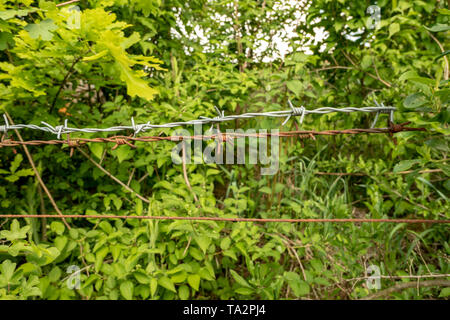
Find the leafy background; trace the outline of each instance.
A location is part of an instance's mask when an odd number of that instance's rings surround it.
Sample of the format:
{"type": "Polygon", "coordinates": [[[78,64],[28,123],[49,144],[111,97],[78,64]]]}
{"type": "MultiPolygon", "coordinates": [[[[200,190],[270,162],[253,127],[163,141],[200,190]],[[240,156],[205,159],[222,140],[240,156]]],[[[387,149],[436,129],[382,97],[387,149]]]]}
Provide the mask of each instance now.
{"type": "MultiPolygon", "coordinates": [[[[316,140],[282,139],[279,170],[275,176],[261,176],[259,165],[187,165],[192,192],[185,183],[182,166],[173,164],[170,155],[173,142],[138,144],[136,149],[97,144],[83,147],[84,152],[148,201],[143,201],[108,177],[80,152],[57,146],[29,147],[36,166],[62,213],[95,214],[247,217],[268,218],[449,218],[449,167],[448,163],[449,77],[448,55],[450,9],[447,1],[376,1],[381,10],[381,20],[376,28],[368,28],[370,1],[323,0],[294,2],[270,1],[84,0],[77,2],[80,12],[57,4],[63,1],[0,0],[0,107],[18,123],[62,124],[65,118],[76,127],[105,127],[128,123],[132,116],[138,122],[163,123],[215,115],[214,105],[229,114],[287,109],[287,99],[311,109],[322,107],[357,107],[374,105],[374,99],[398,108],[394,120],[426,128],[427,132],[407,132],[394,135],[370,135],[321,137],[316,140]],[[325,176],[317,172],[361,173],[365,175],[325,176]],[[283,57],[280,41],[287,43],[288,53],[283,57]],[[314,39],[318,30],[327,35],[320,41],[314,39]],[[419,173],[425,169],[436,172],[419,173]]],[[[368,265],[378,265],[385,276],[449,274],[448,225],[239,223],[172,221],[101,221],[93,219],[68,220],[70,229],[58,220],[4,219],[0,221],[0,299],[359,299],[373,293],[362,278],[368,265]],[[81,289],[68,289],[68,266],[80,266],[81,289]]],[[[0,152],[0,213],[57,213],[41,188],[22,149],[2,148],[0,152]]],[[[307,116],[301,128],[318,130],[369,127],[373,118],[369,114],[333,114],[307,116]]],[[[397,299],[446,298],[450,293],[447,287],[413,287],[383,297],[397,299]]],[[[257,119],[221,124],[221,128],[280,128],[281,120],[257,119]]],[[[23,139],[51,139],[52,135],[22,129],[23,139]]],[[[382,289],[415,279],[381,279],[382,289]]],[[[171,135],[172,129],[148,131],[148,135],[171,135]]],[[[296,120],[290,120],[283,129],[296,129],[296,120]]],[[[71,134],[90,138],[93,134],[71,134]]],[[[381,115],[379,125],[387,120],[381,115]]]]}

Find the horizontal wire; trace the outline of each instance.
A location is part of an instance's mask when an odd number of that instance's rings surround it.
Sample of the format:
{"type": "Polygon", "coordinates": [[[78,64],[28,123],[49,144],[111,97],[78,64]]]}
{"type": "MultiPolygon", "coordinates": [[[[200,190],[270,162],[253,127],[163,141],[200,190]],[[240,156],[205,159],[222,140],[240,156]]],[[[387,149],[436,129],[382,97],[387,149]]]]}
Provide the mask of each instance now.
{"type": "Polygon", "coordinates": [[[284,125],[291,116],[301,116],[301,122],[303,121],[303,117],[308,114],[324,114],[336,112],[348,113],[357,112],[361,112],[376,113],[377,115],[372,127],[374,127],[379,113],[389,113],[391,121],[393,122],[393,114],[396,108],[377,104],[377,107],[364,107],[360,108],[352,107],[338,108],[326,107],[310,110],[308,110],[303,107],[297,108],[293,107],[289,100],[291,110],[254,113],[247,113],[239,115],[233,115],[225,116],[223,112],[216,108],[219,114],[219,116],[213,118],[203,117],[200,119],[187,121],[175,122],[163,124],[152,124],[148,122],[144,124],[135,124],[134,119],[131,117],[131,126],[117,126],[106,128],[77,128],[69,127],[67,119],[64,121],[64,125],[53,126],[43,121],[40,123],[45,126],[40,126],[32,124],[22,124],[10,125],[4,114],[5,125],[0,126],[0,132],[6,132],[17,129],[26,129],[39,130],[57,135],[58,140],[62,134],[67,134],[77,132],[91,133],[98,132],[114,132],[128,130],[133,130],[135,135],[150,129],[165,128],[170,128],[190,125],[214,123],[259,117],[265,117],[286,118],[284,125]]]}
{"type": "Polygon", "coordinates": [[[344,223],[365,223],[369,222],[380,223],[406,223],[410,224],[419,223],[446,224],[450,223],[450,220],[415,219],[374,219],[354,218],[342,219],[314,218],[294,219],[274,218],[270,219],[258,218],[236,218],[214,217],[201,217],[157,216],[131,216],[109,215],[83,215],[69,214],[61,216],[46,214],[39,215],[37,214],[22,214],[18,215],[10,214],[1,214],[0,218],[53,218],[60,219],[64,218],[99,219],[129,219],[152,220],[183,220],[206,221],[218,221],[241,222],[261,222],[265,223],[268,222],[309,223],[321,223],[325,222],[344,223]]]}
{"type": "Polygon", "coordinates": [[[271,136],[286,137],[291,137],[310,138],[315,139],[315,136],[322,135],[356,134],[369,133],[395,133],[405,131],[426,131],[426,128],[413,128],[404,126],[409,123],[402,124],[391,124],[390,128],[355,129],[333,130],[317,131],[311,130],[276,132],[254,133],[222,133],[210,135],[178,136],[146,136],[142,137],[122,136],[116,136],[104,138],[74,138],[62,140],[43,140],[17,141],[10,139],[3,139],[0,143],[0,147],[12,147],[22,145],[53,145],[66,144],[72,147],[79,146],[83,144],[91,142],[98,143],[115,143],[118,145],[127,144],[132,147],[136,147],[128,142],[148,142],[169,141],[192,140],[202,140],[219,139],[222,141],[226,141],[233,139],[248,137],[267,137],[271,136]]]}

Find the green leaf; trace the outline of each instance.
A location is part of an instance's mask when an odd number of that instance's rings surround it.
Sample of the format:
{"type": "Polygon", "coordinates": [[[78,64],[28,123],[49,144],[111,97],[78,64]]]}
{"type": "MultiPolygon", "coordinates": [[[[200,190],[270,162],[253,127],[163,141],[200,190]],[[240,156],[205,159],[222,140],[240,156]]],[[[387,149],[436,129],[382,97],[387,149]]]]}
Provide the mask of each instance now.
{"type": "Polygon", "coordinates": [[[23,156],[21,154],[17,154],[14,159],[11,163],[10,167],[10,171],[11,173],[15,173],[18,168],[23,160],[23,156]]]}
{"type": "Polygon", "coordinates": [[[211,243],[211,238],[207,236],[197,236],[196,235],[195,240],[205,255],[206,250],[207,250],[211,243]]]}
{"type": "Polygon", "coordinates": [[[400,81],[409,80],[407,79],[418,77],[418,75],[416,71],[413,70],[409,70],[411,71],[408,71],[404,73],[400,76],[398,80],[400,81]]]}
{"type": "Polygon", "coordinates": [[[52,31],[54,31],[59,28],[54,24],[54,23],[52,19],[46,19],[37,24],[28,24],[24,29],[29,32],[31,38],[36,39],[40,38],[45,41],[49,41],[53,38],[53,34],[52,31]]]}
{"type": "Polygon", "coordinates": [[[272,194],[272,189],[267,186],[265,186],[261,188],[260,187],[259,192],[260,192],[268,194],[272,194]]]}
{"type": "Polygon", "coordinates": [[[231,243],[231,239],[228,237],[226,237],[221,240],[220,247],[222,250],[226,250],[230,247],[231,243]]]}
{"type": "Polygon", "coordinates": [[[28,8],[30,9],[12,10],[8,10],[0,11],[0,19],[5,20],[5,21],[10,19],[16,16],[21,17],[28,15],[30,13],[35,12],[38,10],[34,8],[28,8]]]}
{"type": "Polygon", "coordinates": [[[392,23],[389,27],[389,38],[395,34],[396,33],[400,31],[400,25],[397,23],[392,23]]]}
{"type": "Polygon", "coordinates": [[[1,269],[1,273],[5,279],[7,283],[9,282],[13,275],[16,267],[16,263],[13,263],[9,260],[5,260],[0,266],[1,269]]]}
{"type": "Polygon", "coordinates": [[[254,294],[254,290],[249,288],[244,288],[242,287],[237,289],[236,288],[235,292],[242,295],[250,295],[254,294]]]}
{"type": "Polygon", "coordinates": [[[439,32],[446,31],[450,30],[450,26],[446,24],[442,24],[438,23],[437,24],[430,28],[426,27],[424,27],[430,31],[435,32],[439,32]]]}
{"type": "Polygon", "coordinates": [[[137,281],[142,284],[149,284],[151,280],[151,279],[145,272],[141,271],[137,271],[133,273],[133,274],[137,281]]]}
{"type": "Polygon", "coordinates": [[[104,149],[104,145],[101,143],[91,143],[89,146],[90,149],[94,156],[98,158],[98,159],[102,159],[101,158],[103,154],[104,149]]]}
{"type": "Polygon", "coordinates": [[[13,35],[11,33],[7,32],[0,32],[0,50],[4,50],[10,48],[11,48],[14,46],[15,42],[13,39],[13,35]]]}
{"type": "Polygon", "coordinates": [[[181,300],[185,300],[189,299],[190,292],[189,291],[189,287],[185,285],[183,285],[179,287],[178,293],[181,300]]]}
{"type": "Polygon", "coordinates": [[[127,280],[127,281],[122,282],[120,286],[120,292],[125,299],[128,300],[132,300],[133,296],[134,285],[133,284],[131,281],[127,280]]]}
{"type": "Polygon", "coordinates": [[[50,229],[56,233],[56,234],[61,235],[64,233],[65,227],[63,223],[58,221],[53,221],[50,225],[50,229]]]}
{"type": "Polygon", "coordinates": [[[408,170],[409,169],[415,164],[419,163],[421,161],[416,159],[417,160],[405,160],[401,161],[394,166],[393,172],[395,173],[408,170]]]}
{"type": "Polygon", "coordinates": [[[403,104],[405,108],[411,109],[415,109],[420,107],[427,103],[427,101],[425,97],[421,94],[419,93],[415,93],[410,95],[404,100],[403,104]]]}
{"type": "Polygon", "coordinates": [[[440,191],[432,184],[429,181],[422,177],[419,177],[416,179],[424,183],[436,191],[439,195],[441,197],[446,201],[448,201],[448,197],[446,196],[440,191]]]}
{"type": "Polygon", "coordinates": [[[301,92],[303,88],[303,85],[301,81],[297,80],[291,80],[286,83],[288,89],[294,93],[297,95],[295,96],[300,96],[301,92]]]}
{"type": "Polygon", "coordinates": [[[285,272],[284,276],[288,284],[291,288],[295,296],[299,297],[302,296],[309,294],[310,290],[308,283],[302,280],[301,281],[300,275],[294,272],[285,272]]]}
{"type": "Polygon", "coordinates": [[[369,55],[365,55],[361,61],[361,68],[364,70],[368,69],[372,64],[372,60],[373,61],[371,56],[369,55]]]}
{"type": "Polygon", "coordinates": [[[158,284],[164,288],[169,290],[175,293],[176,293],[176,290],[174,285],[172,281],[166,276],[164,276],[159,279],[158,280],[158,284]]]}
{"type": "Polygon", "coordinates": [[[130,151],[130,149],[128,146],[124,145],[124,146],[118,148],[112,151],[112,154],[116,156],[120,164],[121,163],[122,163],[127,157],[130,151]]]}
{"type": "Polygon", "coordinates": [[[138,96],[144,98],[148,100],[152,100],[157,91],[153,88],[149,87],[146,81],[137,76],[137,74],[129,67],[138,61],[134,61],[127,56],[125,50],[119,45],[116,43],[120,40],[110,29],[102,34],[102,39],[101,43],[107,48],[116,61],[116,65],[120,71],[121,79],[126,82],[127,86],[127,92],[131,97],[138,96]]]}
{"type": "Polygon", "coordinates": [[[444,298],[450,296],[450,287],[446,287],[448,288],[443,288],[440,293],[439,296],[440,298],[444,298]]]}
{"type": "Polygon", "coordinates": [[[244,278],[240,276],[237,272],[231,269],[230,268],[230,272],[236,282],[242,286],[246,287],[251,288],[251,287],[244,278]]]}
{"type": "Polygon", "coordinates": [[[196,274],[192,274],[187,277],[187,281],[190,286],[195,290],[197,291],[199,290],[200,280],[200,276],[196,274]]]}
{"type": "Polygon", "coordinates": [[[107,254],[108,254],[109,250],[109,248],[107,247],[103,247],[96,252],[95,261],[95,270],[98,272],[103,264],[104,259],[107,254]]]}
{"type": "Polygon", "coordinates": [[[150,282],[150,286],[151,294],[152,298],[155,294],[158,286],[158,280],[156,278],[152,278],[150,282]]]}
{"type": "Polygon", "coordinates": [[[53,268],[48,275],[50,282],[56,282],[60,279],[61,275],[61,269],[57,266],[53,268]]]}
{"type": "Polygon", "coordinates": [[[436,10],[441,14],[446,15],[450,15],[450,11],[449,9],[441,8],[436,10]]]}
{"type": "Polygon", "coordinates": [[[143,212],[143,203],[141,199],[137,198],[136,201],[136,214],[139,216],[141,216],[143,212]]]}
{"type": "Polygon", "coordinates": [[[428,85],[434,86],[436,84],[435,80],[429,78],[421,77],[413,77],[409,79],[409,80],[414,82],[423,84],[428,85]]]}
{"type": "Polygon", "coordinates": [[[16,220],[18,219],[14,219],[12,223],[11,222],[10,230],[4,230],[0,232],[1,237],[3,237],[10,241],[14,241],[14,240],[26,238],[27,234],[27,233],[30,229],[32,227],[28,225],[21,228],[20,223],[16,220]]]}
{"type": "Polygon", "coordinates": [[[84,61],[92,61],[97,60],[107,55],[108,53],[108,49],[107,51],[106,49],[94,55],[87,57],[85,57],[81,60],[84,61]]]}

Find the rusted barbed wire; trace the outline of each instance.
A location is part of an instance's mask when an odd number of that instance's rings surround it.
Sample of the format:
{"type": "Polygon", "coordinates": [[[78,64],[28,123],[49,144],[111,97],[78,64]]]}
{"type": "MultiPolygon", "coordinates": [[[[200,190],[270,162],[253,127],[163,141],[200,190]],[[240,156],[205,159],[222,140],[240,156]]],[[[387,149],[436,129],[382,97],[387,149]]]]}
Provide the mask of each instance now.
{"type": "MultiPolygon", "coordinates": [[[[327,222],[336,223],[367,223],[371,222],[376,223],[406,223],[410,224],[419,223],[442,224],[449,224],[450,220],[415,219],[400,219],[394,218],[390,219],[352,218],[337,218],[333,219],[329,218],[299,218],[295,219],[283,218],[249,218],[227,217],[198,217],[176,216],[132,216],[110,215],[91,215],[71,214],[67,214],[63,218],[85,219],[128,219],[151,220],[180,220],[203,221],[214,221],[237,222],[259,222],[263,223],[276,222],[299,223],[323,223],[327,222]]],[[[63,217],[49,214],[17,214],[0,214],[0,218],[49,218],[62,219],[63,217]]]]}
{"type": "Polygon", "coordinates": [[[416,128],[406,127],[410,122],[399,124],[391,123],[389,128],[353,129],[317,131],[309,130],[277,132],[251,133],[218,133],[210,135],[176,136],[146,136],[142,137],[126,136],[120,136],[89,138],[74,138],[55,140],[46,140],[16,141],[10,138],[4,138],[0,143],[0,147],[13,147],[23,145],[67,145],[70,147],[76,147],[90,142],[97,143],[115,143],[114,149],[121,145],[126,144],[133,148],[137,147],[132,142],[147,142],[170,141],[193,140],[205,140],[218,139],[221,141],[227,141],[234,139],[248,137],[267,137],[271,136],[309,138],[315,139],[315,136],[325,135],[326,136],[345,134],[352,135],[366,133],[370,134],[383,133],[389,134],[406,131],[426,131],[426,128],[416,128]]]}

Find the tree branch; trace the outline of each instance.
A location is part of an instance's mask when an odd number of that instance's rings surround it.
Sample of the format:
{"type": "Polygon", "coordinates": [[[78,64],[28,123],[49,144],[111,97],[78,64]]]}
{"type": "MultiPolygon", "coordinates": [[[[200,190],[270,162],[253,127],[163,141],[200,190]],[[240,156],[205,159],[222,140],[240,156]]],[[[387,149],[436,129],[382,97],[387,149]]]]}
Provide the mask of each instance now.
{"type": "Polygon", "coordinates": [[[450,287],[450,280],[435,279],[437,280],[429,280],[418,282],[414,282],[400,283],[389,288],[369,295],[360,300],[370,300],[384,297],[388,297],[391,293],[400,291],[406,289],[410,288],[423,287],[431,287],[435,286],[450,287]]]}
{"type": "MultiPolygon", "coordinates": [[[[58,214],[59,215],[63,217],[64,216],[58,207],[56,203],[48,189],[42,179],[36,167],[32,157],[26,145],[22,144],[24,145],[22,145],[28,159],[36,177],[45,193],[46,193],[55,210],[58,214]]],[[[12,125],[14,125],[14,123],[8,112],[5,109],[5,114],[12,125]]],[[[14,129],[15,132],[20,141],[22,142],[24,141],[22,137],[17,129],[14,129]]],[[[69,230],[71,229],[70,225],[68,224],[64,218],[62,218],[63,223],[64,223],[69,230]]]]}
{"type": "Polygon", "coordinates": [[[77,147],[77,150],[99,169],[108,176],[127,190],[136,195],[138,198],[147,203],[150,203],[150,201],[139,194],[121,181],[104,168],[85,152],[79,147],[77,147]]]}

